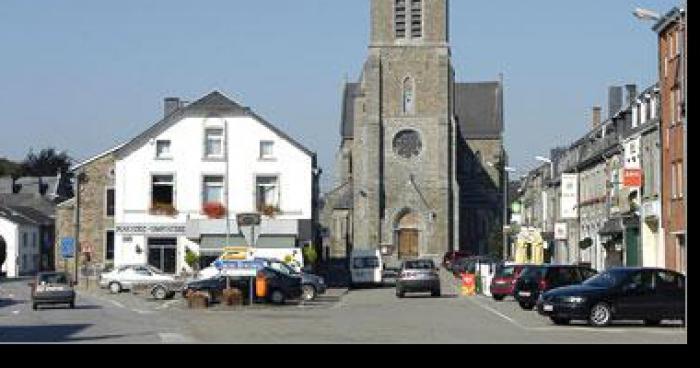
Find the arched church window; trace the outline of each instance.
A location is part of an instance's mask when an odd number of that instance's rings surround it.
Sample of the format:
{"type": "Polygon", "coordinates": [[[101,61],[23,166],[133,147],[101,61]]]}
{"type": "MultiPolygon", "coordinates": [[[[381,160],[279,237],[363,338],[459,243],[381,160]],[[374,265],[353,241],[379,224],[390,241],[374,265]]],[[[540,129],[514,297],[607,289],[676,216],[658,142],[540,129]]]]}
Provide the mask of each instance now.
{"type": "Polygon", "coordinates": [[[403,98],[403,114],[413,114],[415,109],[415,86],[413,81],[409,76],[404,80],[402,89],[403,93],[402,100],[403,98]]]}

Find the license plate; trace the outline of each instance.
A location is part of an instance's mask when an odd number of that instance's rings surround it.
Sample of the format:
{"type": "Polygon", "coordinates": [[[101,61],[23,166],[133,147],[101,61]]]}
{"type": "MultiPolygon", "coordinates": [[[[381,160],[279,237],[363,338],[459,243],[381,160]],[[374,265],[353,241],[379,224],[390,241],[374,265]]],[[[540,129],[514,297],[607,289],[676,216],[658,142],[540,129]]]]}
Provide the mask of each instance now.
{"type": "Polygon", "coordinates": [[[523,297],[530,297],[532,295],[531,292],[521,292],[523,291],[519,292],[519,295],[523,297]]]}
{"type": "Polygon", "coordinates": [[[64,287],[56,286],[47,286],[43,288],[43,291],[48,292],[64,291],[65,289],[64,287]]]}
{"type": "Polygon", "coordinates": [[[543,308],[544,311],[547,312],[553,312],[554,308],[554,306],[552,305],[544,305],[543,308]]]}

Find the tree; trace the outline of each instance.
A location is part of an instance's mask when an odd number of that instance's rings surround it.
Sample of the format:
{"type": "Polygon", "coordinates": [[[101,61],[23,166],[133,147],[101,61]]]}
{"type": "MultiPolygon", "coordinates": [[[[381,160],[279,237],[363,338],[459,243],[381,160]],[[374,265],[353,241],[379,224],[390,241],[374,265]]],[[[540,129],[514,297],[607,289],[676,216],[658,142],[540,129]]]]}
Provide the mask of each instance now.
{"type": "Polygon", "coordinates": [[[66,173],[71,167],[72,158],[64,151],[59,152],[52,148],[42,149],[37,155],[32,149],[22,163],[21,167],[22,175],[29,176],[55,176],[59,173],[66,173]]]}
{"type": "Polygon", "coordinates": [[[2,158],[0,160],[0,177],[5,176],[11,176],[16,177],[20,176],[21,165],[12,161],[2,158]]]}

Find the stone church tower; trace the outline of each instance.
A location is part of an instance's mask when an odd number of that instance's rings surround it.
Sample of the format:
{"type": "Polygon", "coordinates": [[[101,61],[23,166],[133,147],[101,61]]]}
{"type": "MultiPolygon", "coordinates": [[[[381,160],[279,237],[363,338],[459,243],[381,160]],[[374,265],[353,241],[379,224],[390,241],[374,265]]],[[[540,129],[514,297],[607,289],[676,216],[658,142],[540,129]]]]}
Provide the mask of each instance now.
{"type": "Polygon", "coordinates": [[[448,35],[448,0],[371,0],[371,37],[368,57],[358,83],[348,83],[345,88],[341,127],[342,144],[337,155],[336,188],[325,196],[322,223],[328,230],[325,258],[343,258],[353,249],[381,249],[387,263],[395,264],[402,259],[420,257],[441,258],[447,250],[459,249],[460,223],[460,192],[458,183],[457,156],[459,128],[455,110],[455,80],[448,35]]]}

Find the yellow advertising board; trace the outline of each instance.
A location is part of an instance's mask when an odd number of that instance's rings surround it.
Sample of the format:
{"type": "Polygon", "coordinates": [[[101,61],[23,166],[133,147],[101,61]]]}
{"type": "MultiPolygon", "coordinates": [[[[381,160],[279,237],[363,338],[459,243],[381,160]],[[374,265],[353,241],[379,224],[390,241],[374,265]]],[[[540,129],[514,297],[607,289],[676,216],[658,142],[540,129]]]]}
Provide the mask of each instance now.
{"type": "Polygon", "coordinates": [[[223,254],[221,259],[225,261],[246,260],[248,259],[248,255],[249,249],[246,247],[225,247],[223,250],[223,254]]]}

